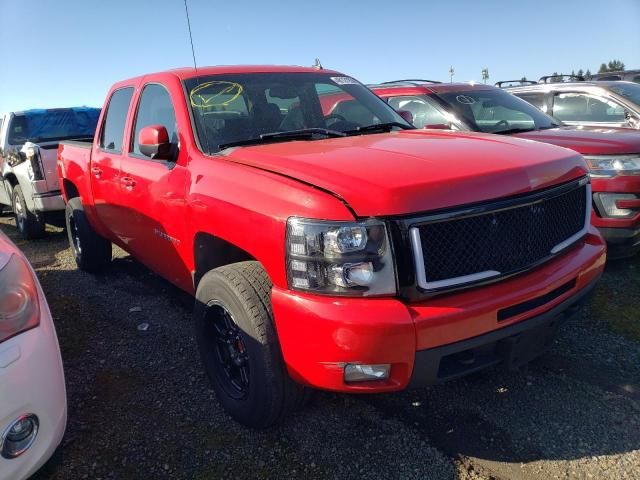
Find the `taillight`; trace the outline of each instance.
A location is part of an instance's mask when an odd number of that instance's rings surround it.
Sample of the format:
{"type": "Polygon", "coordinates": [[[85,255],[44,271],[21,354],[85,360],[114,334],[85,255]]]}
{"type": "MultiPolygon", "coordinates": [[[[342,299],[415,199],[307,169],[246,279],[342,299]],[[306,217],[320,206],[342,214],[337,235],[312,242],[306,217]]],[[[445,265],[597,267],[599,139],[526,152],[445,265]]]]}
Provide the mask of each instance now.
{"type": "Polygon", "coordinates": [[[16,255],[11,255],[8,261],[4,266],[0,266],[0,343],[24,331],[39,326],[39,312],[38,291],[31,271],[25,260],[16,255]]]}

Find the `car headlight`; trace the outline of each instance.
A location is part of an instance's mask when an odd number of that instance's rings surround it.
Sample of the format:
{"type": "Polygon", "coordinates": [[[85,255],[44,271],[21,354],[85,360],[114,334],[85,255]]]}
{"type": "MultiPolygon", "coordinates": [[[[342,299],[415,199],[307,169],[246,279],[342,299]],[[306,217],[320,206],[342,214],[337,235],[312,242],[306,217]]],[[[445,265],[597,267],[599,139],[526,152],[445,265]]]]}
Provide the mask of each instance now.
{"type": "Polygon", "coordinates": [[[289,288],[317,293],[354,296],[391,295],[396,293],[395,273],[388,234],[384,223],[378,220],[372,219],[362,222],[347,222],[311,220],[292,217],[288,219],[286,238],[286,266],[289,288]]]}
{"type": "Polygon", "coordinates": [[[588,155],[584,157],[589,167],[590,171],[592,177],[610,177],[618,175],[640,175],[640,154],[632,155],[588,155]]]}
{"type": "Polygon", "coordinates": [[[37,287],[31,272],[25,260],[16,255],[10,255],[7,262],[3,265],[0,258],[0,343],[24,331],[39,325],[39,308],[37,287]]]}

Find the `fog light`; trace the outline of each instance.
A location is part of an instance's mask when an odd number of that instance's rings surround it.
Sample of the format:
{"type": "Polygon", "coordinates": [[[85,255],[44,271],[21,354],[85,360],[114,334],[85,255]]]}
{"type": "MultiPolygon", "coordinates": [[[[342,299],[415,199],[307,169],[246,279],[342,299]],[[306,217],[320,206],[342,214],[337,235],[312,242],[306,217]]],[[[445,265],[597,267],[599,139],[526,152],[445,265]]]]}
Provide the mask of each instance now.
{"type": "Polygon", "coordinates": [[[15,458],[21,455],[32,446],[37,434],[39,424],[37,416],[31,414],[24,415],[15,420],[5,431],[0,439],[1,454],[3,458],[10,459],[15,458]]]}
{"type": "Polygon", "coordinates": [[[344,376],[345,382],[381,381],[389,378],[390,370],[390,364],[362,365],[364,364],[347,364],[344,369],[344,376]]]}
{"type": "Polygon", "coordinates": [[[632,194],[604,193],[600,193],[599,198],[606,215],[609,217],[626,217],[634,214],[633,210],[626,208],[620,208],[618,205],[618,201],[624,201],[635,200],[637,199],[636,195],[632,194]]]}

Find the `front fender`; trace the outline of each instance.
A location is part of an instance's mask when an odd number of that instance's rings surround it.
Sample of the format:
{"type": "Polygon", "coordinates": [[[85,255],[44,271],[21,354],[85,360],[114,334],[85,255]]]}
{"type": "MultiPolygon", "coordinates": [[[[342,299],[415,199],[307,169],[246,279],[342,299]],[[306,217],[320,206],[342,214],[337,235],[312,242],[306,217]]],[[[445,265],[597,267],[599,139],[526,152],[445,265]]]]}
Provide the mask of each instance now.
{"type": "MultiPolygon", "coordinates": [[[[263,265],[274,285],[286,288],[287,283],[285,267],[285,235],[287,219],[292,216],[331,220],[354,220],[352,213],[339,199],[324,191],[281,175],[211,157],[193,159],[190,168],[192,175],[187,201],[189,208],[188,226],[192,246],[196,234],[202,232],[218,237],[247,252],[263,265]]],[[[189,269],[195,271],[194,256],[191,251],[189,269]]]]}

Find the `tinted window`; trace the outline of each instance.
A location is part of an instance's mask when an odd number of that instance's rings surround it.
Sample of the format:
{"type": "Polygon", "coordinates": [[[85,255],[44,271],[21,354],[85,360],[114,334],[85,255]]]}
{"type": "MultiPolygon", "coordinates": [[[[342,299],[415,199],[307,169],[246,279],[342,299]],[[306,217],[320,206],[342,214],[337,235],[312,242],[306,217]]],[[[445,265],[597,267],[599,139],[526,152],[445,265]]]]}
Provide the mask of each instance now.
{"type": "Polygon", "coordinates": [[[586,94],[580,93],[564,93],[555,95],[553,109],[553,116],[563,121],[589,122],[606,123],[617,123],[625,121],[625,113],[623,108],[618,104],[612,101],[586,94]]]}
{"type": "Polygon", "coordinates": [[[528,102],[541,110],[546,113],[546,106],[544,102],[544,94],[540,93],[528,93],[524,94],[517,94],[517,96],[528,102]]]}
{"type": "MultiPolygon", "coordinates": [[[[624,97],[628,100],[640,106],[640,85],[625,82],[616,84],[609,87],[610,90],[624,97]]],[[[638,79],[640,80],[640,76],[638,79]]]]}
{"type": "Polygon", "coordinates": [[[622,80],[622,77],[619,75],[606,75],[598,77],[598,80],[603,81],[617,81],[622,80]]]}
{"type": "Polygon", "coordinates": [[[13,145],[18,145],[30,141],[35,143],[68,139],[93,137],[101,109],[83,107],[73,108],[29,110],[14,116],[8,125],[9,129],[8,142],[13,145]]]}
{"type": "Polygon", "coordinates": [[[423,128],[427,125],[445,124],[449,124],[450,121],[442,110],[434,105],[431,101],[425,98],[417,96],[400,96],[388,98],[388,103],[397,111],[402,110],[410,112],[413,116],[413,125],[419,128],[423,128]]]}
{"type": "Polygon", "coordinates": [[[111,150],[120,153],[122,148],[122,144],[126,119],[134,89],[131,87],[116,90],[112,95],[107,108],[106,117],[102,129],[100,140],[100,147],[104,149],[111,150]]]}
{"type": "Polygon", "coordinates": [[[395,122],[411,127],[384,102],[363,85],[349,77],[319,72],[315,73],[276,73],[228,74],[188,79],[185,83],[188,93],[188,102],[194,117],[197,135],[203,150],[208,153],[220,151],[220,145],[234,142],[260,140],[262,134],[295,130],[324,128],[345,132],[353,132],[359,127],[374,124],[395,122]]]}
{"type": "Polygon", "coordinates": [[[134,134],[132,141],[133,146],[132,152],[136,154],[142,155],[139,143],[139,134],[143,127],[153,125],[161,125],[165,127],[168,133],[170,142],[174,144],[178,144],[178,138],[175,114],[169,93],[163,86],[156,84],[151,84],[144,87],[140,99],[135,123],[134,134]]]}
{"type": "Polygon", "coordinates": [[[630,80],[636,83],[640,83],[640,75],[637,75],[635,76],[630,80]]]}

